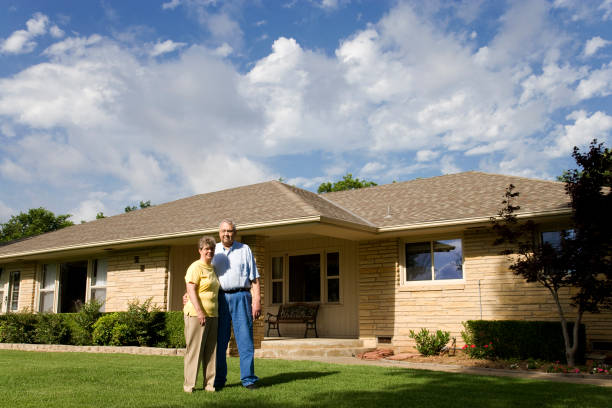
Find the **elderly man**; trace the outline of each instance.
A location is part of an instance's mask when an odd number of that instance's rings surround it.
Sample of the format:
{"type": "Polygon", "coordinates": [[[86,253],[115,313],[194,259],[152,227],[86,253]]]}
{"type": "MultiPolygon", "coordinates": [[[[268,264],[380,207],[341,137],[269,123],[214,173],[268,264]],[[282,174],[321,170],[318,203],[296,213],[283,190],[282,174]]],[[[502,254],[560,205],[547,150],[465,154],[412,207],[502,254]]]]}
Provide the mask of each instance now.
{"type": "Polygon", "coordinates": [[[235,241],[236,227],[232,220],[225,219],[220,223],[219,234],[221,241],[216,244],[215,253],[212,263],[218,276],[220,284],[219,297],[219,316],[217,345],[216,376],[214,383],[215,389],[219,390],[224,387],[227,377],[226,351],[230,337],[230,324],[232,324],[240,358],[241,381],[243,386],[250,390],[258,388],[257,382],[258,378],[254,372],[253,320],[259,317],[261,310],[261,301],[259,276],[254,258],[250,248],[245,244],[235,241]]]}

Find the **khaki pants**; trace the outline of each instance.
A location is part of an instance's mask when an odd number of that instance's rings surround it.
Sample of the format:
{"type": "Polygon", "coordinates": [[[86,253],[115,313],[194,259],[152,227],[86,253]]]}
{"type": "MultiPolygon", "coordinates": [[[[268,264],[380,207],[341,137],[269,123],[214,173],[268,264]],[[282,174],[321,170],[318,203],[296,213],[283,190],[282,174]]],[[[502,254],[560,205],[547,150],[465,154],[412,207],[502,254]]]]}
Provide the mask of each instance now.
{"type": "Polygon", "coordinates": [[[185,329],[186,349],[184,359],[184,391],[191,392],[195,386],[200,364],[202,364],[203,370],[204,389],[208,391],[214,391],[214,382],[216,371],[216,357],[217,341],[218,321],[218,317],[207,317],[204,327],[200,325],[197,317],[184,315],[185,329]]]}

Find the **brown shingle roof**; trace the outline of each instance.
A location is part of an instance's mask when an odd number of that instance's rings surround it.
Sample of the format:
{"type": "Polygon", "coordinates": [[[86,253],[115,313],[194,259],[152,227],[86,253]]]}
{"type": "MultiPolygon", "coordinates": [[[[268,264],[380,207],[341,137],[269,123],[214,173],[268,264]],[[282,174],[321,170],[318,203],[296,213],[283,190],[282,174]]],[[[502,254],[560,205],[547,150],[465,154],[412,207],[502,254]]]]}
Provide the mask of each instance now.
{"type": "Polygon", "coordinates": [[[516,202],[522,207],[518,213],[545,213],[568,209],[569,198],[565,192],[563,183],[557,182],[476,172],[465,172],[424,179],[419,179],[373,187],[323,194],[322,196],[372,223],[379,227],[385,227],[478,218],[487,218],[498,213],[506,187],[513,183],[520,194],[516,202]]]}
{"type": "Polygon", "coordinates": [[[350,223],[364,228],[418,225],[425,223],[489,217],[498,211],[506,187],[512,182],[521,194],[518,201],[524,213],[553,212],[567,208],[568,199],[562,183],[474,172],[456,174],[320,195],[275,181],[261,183],[198,195],[155,206],[73,226],[0,247],[0,257],[71,247],[92,246],[97,244],[195,234],[205,230],[214,231],[222,218],[231,218],[240,226],[252,224],[271,225],[290,220],[296,221],[320,218],[350,223]]]}

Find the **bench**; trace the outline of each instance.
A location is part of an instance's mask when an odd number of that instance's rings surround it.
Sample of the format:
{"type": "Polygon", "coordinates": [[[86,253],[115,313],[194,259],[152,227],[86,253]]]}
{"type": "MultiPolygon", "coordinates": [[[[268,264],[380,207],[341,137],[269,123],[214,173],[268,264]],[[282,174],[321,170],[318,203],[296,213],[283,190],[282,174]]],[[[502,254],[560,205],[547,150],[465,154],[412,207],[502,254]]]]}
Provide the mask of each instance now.
{"type": "Polygon", "coordinates": [[[268,317],[266,321],[268,325],[266,336],[268,336],[271,329],[277,331],[279,337],[281,337],[279,326],[280,323],[302,323],[306,324],[306,329],[303,337],[306,338],[309,330],[314,330],[316,338],[318,336],[316,322],[319,304],[295,303],[293,304],[284,304],[280,305],[277,314],[267,313],[268,317]]]}

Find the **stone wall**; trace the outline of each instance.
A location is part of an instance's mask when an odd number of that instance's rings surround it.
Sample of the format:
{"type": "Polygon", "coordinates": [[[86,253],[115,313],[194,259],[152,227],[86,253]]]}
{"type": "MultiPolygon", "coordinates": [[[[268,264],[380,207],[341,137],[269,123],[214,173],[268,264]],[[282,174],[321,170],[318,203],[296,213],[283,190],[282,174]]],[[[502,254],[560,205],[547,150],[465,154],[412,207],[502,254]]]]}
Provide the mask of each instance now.
{"type": "Polygon", "coordinates": [[[128,302],[136,300],[142,302],[149,298],[153,299],[152,304],[165,311],[168,300],[168,267],[169,247],[158,247],[111,254],[108,257],[107,287],[106,298],[106,312],[127,310],[128,302]]]}
{"type": "MultiPolygon", "coordinates": [[[[490,245],[495,238],[485,229],[466,230],[462,235],[464,263],[463,268],[464,279],[460,281],[412,282],[401,284],[400,252],[403,248],[400,239],[360,242],[359,254],[360,338],[374,346],[380,338],[392,337],[392,346],[401,349],[411,349],[415,344],[409,336],[410,329],[417,331],[424,327],[433,330],[440,329],[450,331],[452,336],[457,338],[457,345],[462,345],[463,341],[460,334],[463,321],[476,319],[495,320],[517,319],[522,320],[558,320],[557,308],[548,290],[535,283],[527,283],[508,269],[510,262],[506,256],[499,255],[499,249],[490,245]]],[[[583,320],[587,326],[587,341],[612,341],[612,313],[586,314],[583,320]]],[[[569,304],[570,291],[565,289],[562,293],[565,314],[573,320],[575,314],[569,304]]],[[[450,237],[442,236],[438,239],[446,239],[450,237]]]]}

